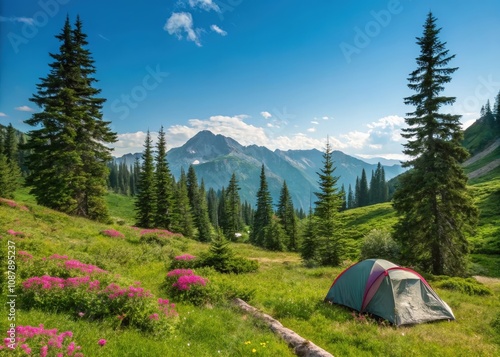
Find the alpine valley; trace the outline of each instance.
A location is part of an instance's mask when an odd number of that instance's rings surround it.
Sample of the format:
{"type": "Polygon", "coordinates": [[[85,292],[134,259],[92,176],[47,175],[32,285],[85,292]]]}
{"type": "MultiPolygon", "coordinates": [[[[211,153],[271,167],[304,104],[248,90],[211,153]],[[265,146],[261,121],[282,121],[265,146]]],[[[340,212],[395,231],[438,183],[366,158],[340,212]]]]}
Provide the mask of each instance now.
{"type": "MultiPolygon", "coordinates": [[[[241,200],[254,204],[257,191],[259,187],[259,178],[261,167],[264,163],[270,192],[274,202],[278,202],[279,194],[284,180],[286,180],[296,208],[306,209],[315,199],[314,192],[318,191],[318,177],[317,172],[322,168],[323,152],[315,149],[305,150],[272,151],[265,147],[253,145],[243,146],[233,139],[222,135],[217,135],[205,130],[198,133],[182,146],[168,151],[167,159],[172,173],[177,180],[183,168],[186,172],[190,164],[194,165],[198,180],[203,180],[207,189],[211,187],[217,190],[227,186],[233,172],[236,174],[240,188],[240,194],[241,200]]],[[[339,177],[338,184],[347,190],[350,184],[353,190],[357,178],[361,176],[363,168],[369,180],[378,164],[370,164],[352,156],[347,155],[340,151],[334,151],[332,155],[336,167],[335,175],[339,177]]],[[[405,171],[395,160],[393,165],[383,165],[386,181],[405,171]]],[[[136,159],[141,157],[143,153],[125,154],[119,158],[115,158],[116,163],[121,164],[124,160],[127,165],[133,165],[136,159]]]]}

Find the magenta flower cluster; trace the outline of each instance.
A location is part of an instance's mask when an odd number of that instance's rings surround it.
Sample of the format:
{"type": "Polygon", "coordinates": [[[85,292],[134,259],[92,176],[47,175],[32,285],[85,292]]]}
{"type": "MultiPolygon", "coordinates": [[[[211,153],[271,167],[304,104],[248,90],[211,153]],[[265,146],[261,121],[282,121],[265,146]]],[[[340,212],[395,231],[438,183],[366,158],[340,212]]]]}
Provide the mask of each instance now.
{"type": "Polygon", "coordinates": [[[177,277],[177,281],[171,285],[176,288],[180,291],[186,291],[190,290],[192,286],[197,286],[195,285],[204,286],[208,283],[206,279],[194,274],[194,272],[190,269],[176,269],[167,273],[167,278],[173,278],[177,277]]]}
{"type": "Polygon", "coordinates": [[[193,270],[189,269],[175,269],[167,273],[167,277],[175,277],[186,276],[190,276],[194,275],[194,274],[193,270]]]}
{"type": "Polygon", "coordinates": [[[101,234],[105,235],[109,237],[116,238],[124,238],[125,236],[120,232],[113,229],[109,229],[101,231],[101,234]]]}
{"type": "Polygon", "coordinates": [[[102,292],[105,294],[107,294],[109,299],[114,299],[121,296],[125,296],[129,298],[146,298],[153,297],[152,293],[139,286],[130,286],[126,288],[122,288],[117,284],[111,282],[102,292]]]}
{"type": "Polygon", "coordinates": [[[177,261],[190,261],[196,258],[197,257],[189,254],[182,254],[184,255],[176,256],[174,259],[177,261]]]}
{"type": "Polygon", "coordinates": [[[4,198],[0,198],[0,203],[5,204],[12,208],[18,208],[23,211],[29,211],[29,210],[26,206],[22,205],[19,204],[12,200],[9,200],[4,198]]]}
{"type": "Polygon", "coordinates": [[[26,261],[31,260],[33,259],[33,255],[26,251],[25,251],[19,250],[21,251],[17,251],[18,256],[23,260],[26,261]]]}
{"type": "MultiPolygon", "coordinates": [[[[94,265],[86,264],[74,259],[70,259],[67,255],[52,254],[48,259],[58,261],[60,260],[65,262],[63,263],[56,263],[68,270],[77,270],[85,274],[104,273],[108,273],[107,271],[100,268],[94,265]]],[[[44,257],[42,260],[46,260],[44,257]]]]}
{"type": "Polygon", "coordinates": [[[69,278],[66,279],[62,278],[45,275],[41,277],[32,277],[24,281],[22,285],[24,289],[42,289],[46,290],[57,289],[63,289],[69,287],[74,288],[78,287],[82,285],[88,285],[88,290],[97,290],[100,284],[99,280],[95,280],[91,281],[89,276],[69,278]]]}
{"type": "Polygon", "coordinates": [[[0,350],[5,348],[12,349],[19,347],[28,355],[35,355],[39,348],[39,357],[46,357],[49,355],[80,357],[84,357],[83,353],[79,352],[82,346],[78,346],[74,341],[67,342],[73,337],[73,333],[70,331],[59,333],[57,329],[45,329],[42,323],[39,327],[29,326],[16,326],[15,341],[11,339],[12,332],[8,331],[8,337],[4,339],[4,345],[0,345],[0,350]]]}
{"type": "Polygon", "coordinates": [[[25,234],[22,232],[18,232],[11,229],[10,229],[6,232],[10,235],[17,236],[22,236],[25,234]]]}
{"type": "Polygon", "coordinates": [[[152,234],[156,234],[160,236],[164,236],[165,237],[175,235],[175,233],[165,229],[142,229],[135,227],[131,227],[135,230],[140,230],[140,235],[152,234]]]}

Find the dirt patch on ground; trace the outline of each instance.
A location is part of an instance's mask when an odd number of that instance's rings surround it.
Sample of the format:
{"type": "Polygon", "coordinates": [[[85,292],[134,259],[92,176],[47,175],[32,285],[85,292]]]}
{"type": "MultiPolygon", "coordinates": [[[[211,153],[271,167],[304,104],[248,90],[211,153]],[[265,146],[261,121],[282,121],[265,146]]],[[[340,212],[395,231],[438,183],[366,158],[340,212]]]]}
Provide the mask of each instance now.
{"type": "Polygon", "coordinates": [[[485,284],[500,284],[500,278],[495,278],[480,276],[474,276],[475,279],[479,282],[485,284]]]}
{"type": "Polygon", "coordinates": [[[275,258],[273,259],[260,257],[257,257],[253,258],[249,258],[249,259],[258,261],[259,262],[265,263],[269,262],[274,263],[293,263],[300,262],[300,258],[292,259],[294,258],[275,258]]]}

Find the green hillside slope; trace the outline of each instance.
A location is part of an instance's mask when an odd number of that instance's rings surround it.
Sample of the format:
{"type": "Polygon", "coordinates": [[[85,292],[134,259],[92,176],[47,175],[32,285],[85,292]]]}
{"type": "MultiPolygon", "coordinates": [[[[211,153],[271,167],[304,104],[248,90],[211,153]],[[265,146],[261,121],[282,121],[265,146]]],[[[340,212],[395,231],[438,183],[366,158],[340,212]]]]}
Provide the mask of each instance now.
{"type": "MultiPolygon", "coordinates": [[[[69,348],[68,340],[76,341],[84,356],[294,356],[286,344],[274,336],[269,329],[249,316],[231,308],[225,300],[229,292],[245,297],[251,304],[278,319],[286,326],[335,355],[357,356],[364,355],[407,355],[418,356],[495,355],[499,353],[500,332],[497,327],[500,315],[491,312],[500,310],[500,284],[493,279],[484,286],[458,279],[454,282],[431,280],[431,284],[454,311],[458,321],[419,325],[395,329],[367,318],[354,315],[347,309],[322,303],[323,299],[334,278],[341,272],[342,268],[304,268],[297,254],[267,252],[245,244],[233,244],[232,248],[240,254],[260,262],[259,270],[255,273],[238,275],[225,275],[206,269],[197,269],[196,273],[208,279],[205,292],[213,298],[212,302],[200,306],[176,300],[166,294],[164,284],[167,268],[174,256],[186,253],[197,256],[208,249],[206,245],[178,236],[169,236],[162,245],[141,243],[141,232],[126,225],[106,225],[68,216],[19,199],[17,203],[4,201],[0,206],[0,234],[2,238],[1,255],[6,257],[7,241],[16,242],[19,276],[15,287],[18,299],[22,300],[22,282],[34,268],[32,259],[41,264],[55,254],[77,260],[83,264],[92,264],[109,272],[108,278],[141,286],[152,294],[152,299],[169,298],[178,305],[174,308],[178,313],[166,334],[160,335],[119,324],[124,314],[103,318],[87,318],[87,311],[77,307],[73,310],[61,310],[61,305],[27,309],[20,304],[16,305],[16,322],[18,326],[27,325],[57,328],[60,332],[72,330],[72,336],[67,338],[65,348],[69,348]],[[101,232],[112,229],[119,231],[124,237],[107,236],[101,232]],[[462,286],[475,286],[470,295],[455,289],[462,286]],[[107,343],[101,347],[98,342],[103,338],[107,343]]],[[[355,242],[373,227],[384,228],[395,220],[389,204],[382,204],[344,213],[355,242]]],[[[488,200],[491,185],[478,186],[475,191],[480,201],[488,200]]],[[[3,306],[6,298],[5,270],[1,282],[3,306]]],[[[0,320],[0,328],[7,332],[8,322],[5,318],[0,320]]],[[[122,207],[113,207],[116,217],[126,204],[122,202],[122,207]]],[[[127,310],[131,314],[140,313],[144,307],[137,306],[137,311],[127,310]]],[[[4,349],[0,350],[0,355],[13,355],[4,349]]],[[[485,207],[494,208],[488,203],[485,207]]]]}

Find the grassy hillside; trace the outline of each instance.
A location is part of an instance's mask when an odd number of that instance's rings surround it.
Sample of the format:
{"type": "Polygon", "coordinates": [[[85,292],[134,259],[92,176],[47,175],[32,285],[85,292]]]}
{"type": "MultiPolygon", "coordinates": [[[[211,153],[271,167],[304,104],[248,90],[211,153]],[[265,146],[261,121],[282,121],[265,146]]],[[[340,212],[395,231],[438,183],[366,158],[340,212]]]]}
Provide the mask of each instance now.
{"type": "MultiPolygon", "coordinates": [[[[15,242],[17,251],[26,251],[39,262],[54,254],[65,255],[86,264],[92,264],[107,271],[118,281],[138,282],[156,298],[170,298],[177,306],[178,317],[172,318],[168,332],[162,335],[142,331],[131,326],[120,326],[116,316],[92,319],[77,315],[80,311],[66,311],[35,308],[28,309],[16,304],[16,324],[21,325],[43,326],[73,333],[72,339],[80,346],[85,356],[293,356],[287,346],[279,340],[261,323],[231,307],[225,300],[228,292],[235,292],[260,309],[278,319],[286,326],[336,355],[349,356],[385,355],[390,356],[435,356],[478,355],[491,356],[500,354],[500,283],[496,280],[487,280],[478,291],[489,291],[492,295],[470,295],[460,291],[472,285],[464,280],[445,284],[436,280],[430,283],[454,311],[457,321],[426,324],[410,327],[396,328],[352,315],[350,311],[341,307],[325,305],[322,301],[335,277],[343,268],[304,268],[297,254],[267,252],[245,244],[233,244],[232,249],[241,255],[259,261],[258,272],[239,275],[224,275],[209,269],[197,269],[196,273],[208,279],[206,288],[214,300],[200,306],[177,300],[168,295],[164,287],[165,275],[174,256],[187,253],[197,256],[208,249],[206,245],[174,235],[164,240],[163,245],[141,243],[141,233],[129,226],[131,201],[111,194],[112,214],[120,224],[106,225],[64,215],[36,205],[25,191],[16,196],[17,204],[0,203],[0,234],[2,239],[1,254],[6,257],[7,240],[15,242]],[[123,238],[105,236],[101,232],[112,228],[123,234],[123,238]],[[108,340],[103,348],[97,343],[101,339],[108,340]]],[[[372,228],[387,228],[396,220],[390,204],[382,204],[346,212],[347,227],[353,240],[353,247],[372,228]]],[[[474,185],[474,192],[482,208],[482,224],[479,229],[484,236],[495,234],[494,227],[498,227],[498,209],[495,205],[493,193],[500,188],[500,181],[474,185]]],[[[32,260],[17,259],[20,271],[26,271],[32,260]]],[[[21,282],[26,278],[18,277],[16,292],[21,300],[21,282]]],[[[2,304],[7,299],[5,280],[2,280],[2,304]]],[[[6,332],[8,321],[3,317],[0,326],[6,332]]]]}

